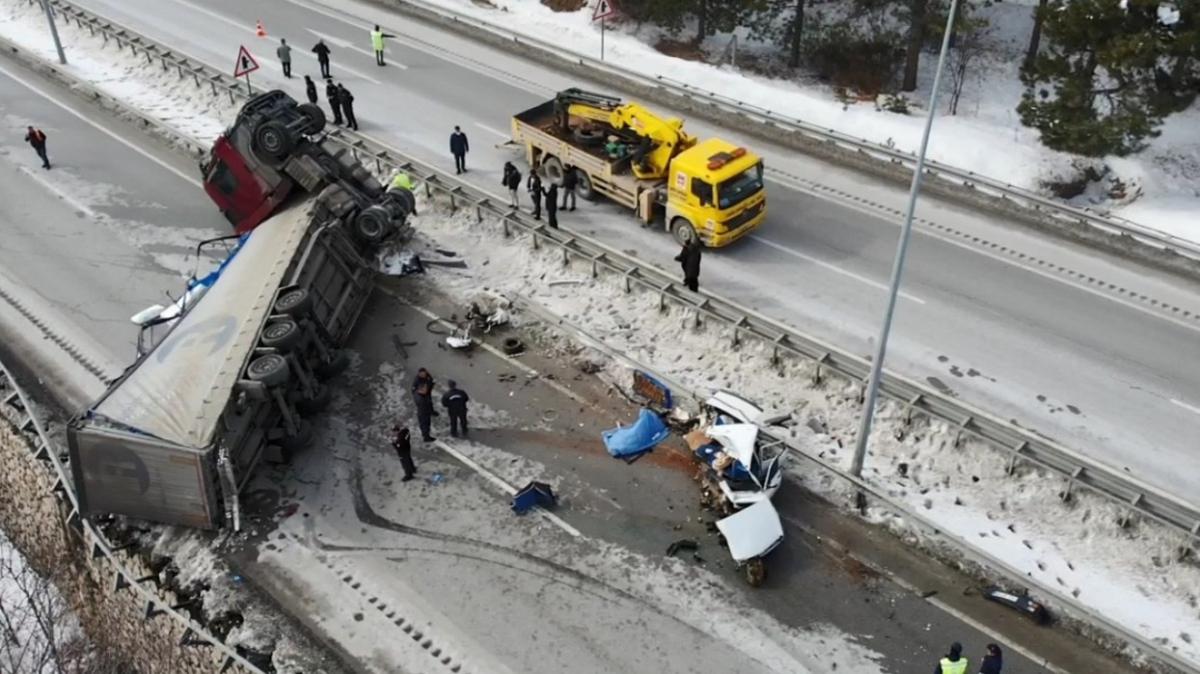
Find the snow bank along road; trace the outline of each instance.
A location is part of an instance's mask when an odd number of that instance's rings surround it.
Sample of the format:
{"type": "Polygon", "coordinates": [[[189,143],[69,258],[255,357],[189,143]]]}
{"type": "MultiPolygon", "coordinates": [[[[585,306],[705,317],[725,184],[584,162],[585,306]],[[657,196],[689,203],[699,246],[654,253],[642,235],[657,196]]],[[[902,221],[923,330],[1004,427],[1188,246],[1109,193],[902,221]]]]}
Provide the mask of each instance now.
{"type": "MultiPolygon", "coordinates": [[[[926,220],[913,244],[889,366],[1048,435],[1177,495],[1193,494],[1200,458],[1186,449],[1200,427],[1200,403],[1194,383],[1200,380],[1199,301],[1193,284],[1028,232],[942,201],[926,200],[918,213],[926,220]]],[[[295,72],[317,73],[308,49],[320,37],[333,48],[333,73],[354,92],[362,131],[428,161],[445,162],[450,127],[461,124],[473,140],[469,181],[498,193],[500,165],[518,155],[497,145],[506,141],[509,116],[571,85],[589,86],[543,68],[354,1],[328,6],[309,0],[274,0],[249,6],[227,0],[84,0],[80,4],[213,64],[231,63],[239,44],[247,44],[265,68],[252,77],[302,96],[302,79],[284,80],[273,54],[279,36],[295,45],[295,72]],[[400,37],[390,43],[390,67],[375,67],[365,38],[368,25],[377,21],[400,37]],[[253,36],[257,19],[262,19],[270,38],[253,36]]],[[[867,354],[880,313],[902,196],[895,188],[747,139],[766,155],[770,176],[771,218],[753,238],[705,257],[702,284],[818,336],[867,354]]],[[[563,223],[669,267],[675,250],[667,235],[636,229],[625,215],[599,203],[562,216],[563,223]]],[[[731,133],[690,122],[695,133],[731,133]]]]}
{"type": "MultiPolygon", "coordinates": [[[[462,448],[498,472],[520,468],[509,480],[532,474],[551,477],[572,503],[568,517],[590,537],[633,548],[634,554],[606,543],[603,553],[579,553],[568,566],[616,569],[589,582],[580,602],[600,597],[592,611],[546,609],[544,597],[574,583],[548,573],[563,560],[535,543],[561,534],[515,524],[484,481],[445,457],[417,455],[426,474],[441,469],[451,480],[440,492],[399,491],[393,484],[395,462],[375,436],[407,401],[402,393],[411,373],[396,369],[391,334],[397,323],[418,327],[426,320],[383,299],[374,310],[375,329],[361,331],[359,347],[369,356],[357,368],[372,381],[364,390],[383,391],[371,405],[347,404],[358,412],[328,426],[332,451],[307,452],[282,486],[263,476],[260,491],[291,493],[310,518],[290,517],[263,546],[248,548],[243,559],[317,624],[313,627],[347,650],[371,655],[388,672],[398,662],[437,664],[385,612],[339,579],[350,573],[378,598],[426,631],[440,649],[490,664],[483,671],[562,671],[554,657],[588,658],[580,671],[615,671],[614,657],[661,657],[664,671],[733,655],[689,625],[708,624],[725,639],[732,630],[781,630],[790,646],[844,661],[846,671],[907,671],[923,666],[950,633],[972,645],[998,637],[980,623],[998,622],[1007,637],[1028,627],[1013,615],[959,598],[953,575],[932,577],[914,556],[892,551],[889,566],[916,568],[922,590],[935,590],[971,615],[943,608],[868,572],[819,540],[839,531],[839,517],[796,493],[783,506],[789,523],[788,540],[773,561],[775,590],[752,594],[752,613],[724,625],[706,607],[700,624],[694,605],[670,614],[633,598],[635,579],[672,580],[657,562],[661,537],[706,537],[702,524],[688,523],[685,532],[668,529],[693,508],[694,488],[686,472],[649,462],[631,468],[598,454],[515,428],[496,430],[499,446],[535,447],[535,462],[476,444],[462,448]],[[847,634],[870,634],[869,649],[836,655],[847,634]],[[511,646],[545,634],[551,629],[554,654],[511,646]],[[653,642],[643,642],[627,630],[631,620],[655,625],[653,642]],[[649,494],[629,482],[630,473],[662,487],[649,494]],[[449,515],[465,504],[480,507],[480,517],[449,515]],[[478,613],[480,603],[508,606],[506,612],[478,613]],[[619,579],[633,558],[639,573],[619,579]],[[513,552],[537,550],[551,562],[513,552]],[[518,602],[511,589],[529,590],[518,602]],[[810,641],[813,630],[828,646],[810,641]],[[530,619],[511,620],[514,610],[530,619]],[[679,637],[664,642],[663,630],[679,637]]],[[[0,169],[23,191],[0,200],[6,282],[39,299],[34,311],[61,314],[54,329],[73,335],[89,357],[114,369],[128,363],[134,330],[125,317],[178,286],[192,242],[225,231],[225,225],[191,177],[190,164],[48,83],[0,62],[0,169]],[[50,132],[55,170],[42,174],[34,155],[13,138],[30,122],[50,132]]],[[[505,428],[507,418],[541,427],[545,405],[565,405],[559,417],[572,438],[580,436],[571,402],[541,384],[509,402],[509,386],[493,376],[513,368],[486,360],[472,363],[477,422],[505,428]]],[[[1123,666],[1100,657],[1078,640],[1030,628],[1033,650],[1061,664],[1122,671],[1123,666]]],[[[436,338],[428,335],[408,355],[450,374],[462,361],[435,348],[436,338]]],[[[1035,672],[1038,664],[1010,650],[1011,666],[1035,672]]],[[[726,567],[716,577],[742,592],[736,572],[726,567]]],[[[691,579],[690,562],[670,565],[670,573],[691,579]]]]}

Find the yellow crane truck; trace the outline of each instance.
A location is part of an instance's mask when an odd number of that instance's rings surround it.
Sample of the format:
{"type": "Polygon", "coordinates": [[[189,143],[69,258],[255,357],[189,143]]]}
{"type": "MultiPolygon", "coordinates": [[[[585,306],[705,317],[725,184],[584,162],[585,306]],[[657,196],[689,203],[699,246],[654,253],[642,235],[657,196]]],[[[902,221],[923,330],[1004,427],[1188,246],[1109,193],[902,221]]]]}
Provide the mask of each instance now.
{"type": "Polygon", "coordinates": [[[528,164],[548,181],[561,183],[566,167],[573,167],[577,178],[577,195],[587,200],[602,195],[634,211],[644,224],[660,223],[682,244],[695,239],[710,247],[726,246],[759,227],[766,215],[762,158],[744,148],[717,138],[702,141],[683,131],[683,120],[658,116],[637,103],[623,103],[617,98],[571,88],[558,93],[555,98],[512,117],[513,140],[524,146],[528,164]]]}

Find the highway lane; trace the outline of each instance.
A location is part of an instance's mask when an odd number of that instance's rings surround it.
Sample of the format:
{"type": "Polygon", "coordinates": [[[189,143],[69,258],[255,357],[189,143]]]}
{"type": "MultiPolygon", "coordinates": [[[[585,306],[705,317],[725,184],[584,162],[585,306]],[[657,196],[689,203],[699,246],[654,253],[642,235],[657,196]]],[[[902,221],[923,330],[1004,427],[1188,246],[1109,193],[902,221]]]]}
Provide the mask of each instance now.
{"type": "MultiPolygon", "coordinates": [[[[925,200],[919,214],[938,225],[954,227],[995,246],[956,237],[934,227],[922,227],[914,241],[888,366],[912,378],[933,383],[967,400],[1176,493],[1192,494],[1200,460],[1188,447],[1200,424],[1194,384],[1200,377],[1195,321],[1157,307],[1165,304],[1200,313],[1194,286],[1137,266],[1004,225],[1002,221],[936,200],[925,200]],[[1128,290],[1125,295],[1082,280],[1089,276],[1128,290]],[[1157,302],[1125,299],[1140,294],[1157,302]]],[[[265,67],[256,77],[300,93],[300,80],[284,81],[272,56],[277,37],[287,37],[297,48],[297,74],[316,71],[307,50],[319,35],[334,47],[333,72],[354,91],[362,131],[431,162],[446,165],[446,135],[455,123],[472,135],[469,182],[498,193],[500,163],[519,154],[499,145],[506,139],[509,116],[575,81],[541,67],[356,2],[340,3],[337,10],[308,0],[279,0],[249,8],[228,0],[200,3],[193,0],[84,0],[84,4],[214,64],[230,63],[239,43],[247,43],[265,67]],[[376,20],[401,37],[389,46],[391,67],[376,68],[365,45],[366,26],[376,20]],[[254,38],[253,26],[261,17],[271,37],[254,38]]],[[[750,139],[766,155],[771,171],[771,218],[754,239],[706,257],[701,283],[811,333],[867,355],[876,329],[897,229],[893,209],[902,201],[903,191],[750,139]],[[884,209],[846,201],[813,198],[810,180],[853,194],[867,194],[884,209]]],[[[668,267],[675,250],[668,237],[635,229],[615,208],[599,204],[563,217],[565,223],[668,267]]],[[[697,134],[710,132],[708,125],[688,122],[697,134]]]]}

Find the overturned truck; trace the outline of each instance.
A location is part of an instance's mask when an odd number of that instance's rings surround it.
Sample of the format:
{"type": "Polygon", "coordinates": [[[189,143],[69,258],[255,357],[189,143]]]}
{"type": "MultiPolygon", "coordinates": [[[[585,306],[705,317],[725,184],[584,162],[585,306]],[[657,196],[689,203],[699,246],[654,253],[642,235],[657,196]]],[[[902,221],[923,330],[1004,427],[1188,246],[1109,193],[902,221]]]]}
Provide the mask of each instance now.
{"type": "MultiPolygon", "coordinates": [[[[348,155],[328,153],[320,125],[310,119],[302,129],[275,122],[274,113],[295,114],[296,103],[274,91],[250,101],[236,123],[215,143],[212,158],[202,167],[208,186],[214,177],[236,192],[218,190],[221,196],[251,207],[242,220],[236,248],[203,282],[193,277],[182,301],[149,321],[140,313],[143,330],[154,328],[163,332],[100,398],[71,420],[68,429],[70,460],[82,515],[114,514],[208,529],[240,524],[239,496],[262,459],[281,461],[308,442],[311,430],[304,418],[319,411],[329,399],[328,381],[346,362],[341,350],[374,288],[373,256],[381,242],[404,235],[413,195],[385,193],[377,181],[348,155]],[[293,173],[304,178],[297,198],[260,206],[271,182],[290,181],[293,173]],[[290,135],[283,143],[259,147],[255,126],[266,123],[290,135]]],[[[231,211],[213,194],[228,217],[231,211]]]]}

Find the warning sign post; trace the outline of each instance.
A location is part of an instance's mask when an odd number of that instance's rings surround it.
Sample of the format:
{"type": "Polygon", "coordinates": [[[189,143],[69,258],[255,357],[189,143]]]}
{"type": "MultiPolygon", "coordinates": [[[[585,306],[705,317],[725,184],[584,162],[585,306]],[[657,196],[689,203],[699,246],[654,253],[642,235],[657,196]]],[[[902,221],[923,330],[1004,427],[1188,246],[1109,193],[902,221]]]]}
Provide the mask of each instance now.
{"type": "Polygon", "coordinates": [[[605,43],[606,19],[616,15],[618,11],[614,0],[598,0],[594,9],[592,21],[600,21],[601,27],[601,43],[600,58],[604,61],[605,53],[605,43]]]}
{"type": "Polygon", "coordinates": [[[249,52],[245,46],[240,46],[235,64],[235,68],[233,74],[235,78],[240,77],[245,77],[247,88],[247,93],[252,95],[252,89],[250,84],[249,73],[259,69],[261,67],[249,52]]]}

